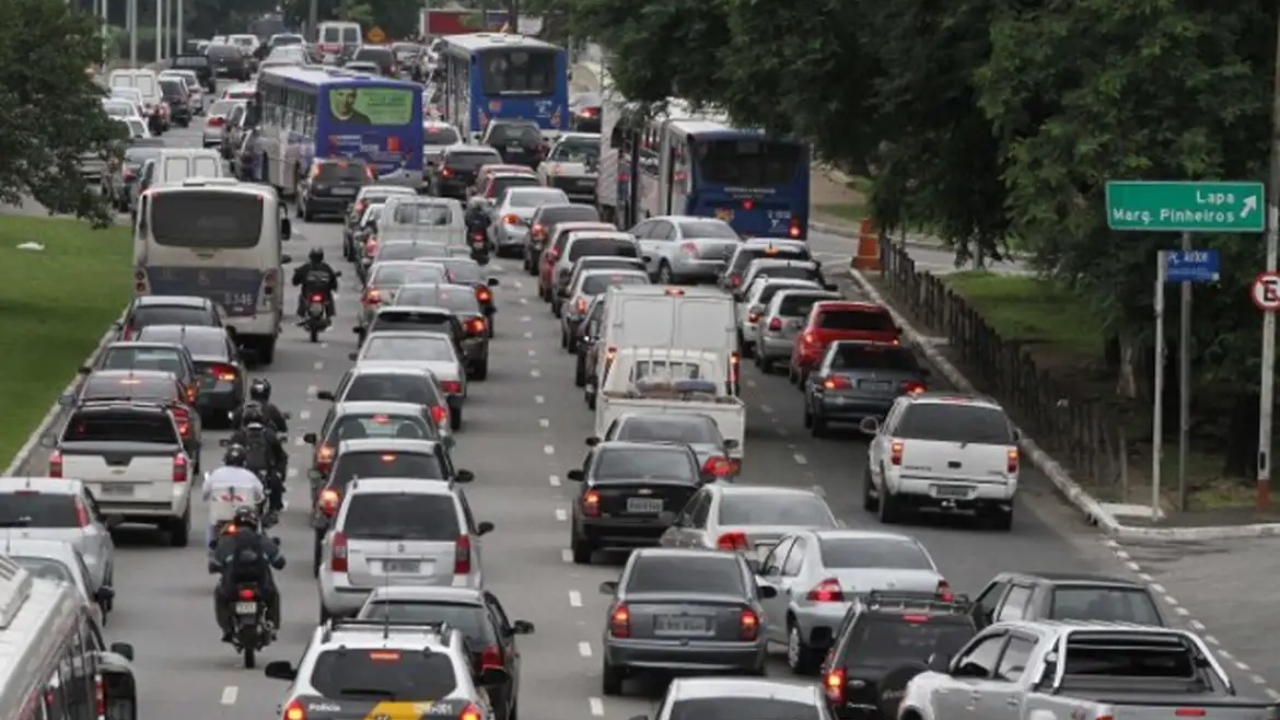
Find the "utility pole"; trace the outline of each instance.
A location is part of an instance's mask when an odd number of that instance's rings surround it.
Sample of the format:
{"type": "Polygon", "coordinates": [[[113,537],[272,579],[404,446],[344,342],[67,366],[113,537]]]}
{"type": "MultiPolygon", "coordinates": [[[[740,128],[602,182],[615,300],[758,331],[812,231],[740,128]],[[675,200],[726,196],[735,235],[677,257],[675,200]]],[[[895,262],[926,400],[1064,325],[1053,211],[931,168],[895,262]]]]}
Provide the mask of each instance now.
{"type": "Polygon", "coordinates": [[[164,0],[156,0],[155,11],[155,62],[160,63],[164,58],[164,46],[163,42],[164,34],[163,14],[164,4],[164,0]]]}
{"type": "Polygon", "coordinates": [[[183,53],[184,47],[184,10],[185,0],[176,0],[176,15],[174,27],[175,31],[175,55],[183,53]]]}
{"type": "Polygon", "coordinates": [[[310,0],[309,4],[308,15],[307,35],[310,42],[314,43],[319,41],[318,30],[318,0],[310,0]]]}
{"type": "Polygon", "coordinates": [[[138,11],[138,0],[127,0],[127,6],[126,10],[127,16],[126,22],[129,35],[130,68],[136,68],[138,65],[138,28],[139,24],[138,11]]]}
{"type": "MultiPolygon", "coordinates": [[[[1265,312],[1263,319],[1263,335],[1260,390],[1259,438],[1257,460],[1256,506],[1260,509],[1271,507],[1270,480],[1270,455],[1272,447],[1272,436],[1276,342],[1276,320],[1274,312],[1265,312]]],[[[1269,273],[1276,271],[1278,250],[1280,246],[1280,46],[1278,44],[1273,91],[1272,136],[1271,140],[1270,177],[1267,195],[1266,269],[1269,273]]],[[[1277,39],[1280,44],[1280,23],[1277,24],[1277,39]]]]}

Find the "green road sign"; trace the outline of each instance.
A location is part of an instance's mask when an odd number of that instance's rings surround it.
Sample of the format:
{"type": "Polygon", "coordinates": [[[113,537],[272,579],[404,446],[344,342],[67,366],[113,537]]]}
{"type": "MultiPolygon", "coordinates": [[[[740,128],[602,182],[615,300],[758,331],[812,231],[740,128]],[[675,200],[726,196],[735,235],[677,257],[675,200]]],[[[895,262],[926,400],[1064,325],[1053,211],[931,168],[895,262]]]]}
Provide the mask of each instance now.
{"type": "Polygon", "coordinates": [[[1106,210],[1108,225],[1112,230],[1162,232],[1218,232],[1263,233],[1265,228],[1264,184],[1249,182],[1169,182],[1109,181],[1106,185],[1106,210]]]}

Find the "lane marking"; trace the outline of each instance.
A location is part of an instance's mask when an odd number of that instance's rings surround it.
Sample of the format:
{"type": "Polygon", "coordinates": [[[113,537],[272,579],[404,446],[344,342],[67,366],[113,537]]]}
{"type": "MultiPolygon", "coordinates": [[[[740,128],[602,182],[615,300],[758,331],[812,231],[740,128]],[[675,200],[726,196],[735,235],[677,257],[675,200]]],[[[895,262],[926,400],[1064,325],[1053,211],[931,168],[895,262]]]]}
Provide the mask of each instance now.
{"type": "Polygon", "coordinates": [[[527,298],[525,298],[521,297],[520,299],[519,297],[519,304],[523,305],[527,305],[529,303],[528,302],[527,298]]]}
{"type": "Polygon", "coordinates": [[[221,695],[221,704],[227,706],[233,705],[236,703],[238,696],[238,686],[225,686],[221,695]]]}
{"type": "Polygon", "coordinates": [[[1237,668],[1244,672],[1251,672],[1251,668],[1246,664],[1237,660],[1235,664],[1237,668]]]}
{"type": "Polygon", "coordinates": [[[308,421],[311,417],[311,412],[308,410],[303,410],[299,412],[299,419],[302,421],[308,421]]]}
{"type": "Polygon", "coordinates": [[[305,445],[306,444],[303,438],[299,437],[295,439],[295,445],[300,447],[305,445]]]}
{"type": "Polygon", "coordinates": [[[568,593],[570,607],[577,608],[581,608],[583,605],[582,597],[580,592],[576,590],[570,590],[568,593]]]}
{"type": "Polygon", "coordinates": [[[322,370],[324,365],[323,361],[315,361],[313,366],[316,371],[322,370]]]}
{"type": "Polygon", "coordinates": [[[561,550],[561,556],[562,562],[567,563],[573,563],[573,554],[571,549],[566,548],[561,550]]]}
{"type": "Polygon", "coordinates": [[[1197,620],[1192,619],[1188,623],[1190,627],[1197,632],[1203,632],[1205,628],[1204,624],[1197,620]]]}
{"type": "Polygon", "coordinates": [[[583,657],[588,658],[592,656],[592,652],[590,644],[587,642],[583,641],[578,643],[578,648],[579,654],[583,657]]]}
{"type": "Polygon", "coordinates": [[[530,376],[534,378],[540,378],[541,374],[539,369],[534,368],[530,370],[530,376]]]}
{"type": "Polygon", "coordinates": [[[757,385],[756,381],[755,381],[751,379],[747,379],[746,383],[748,387],[756,387],[757,385]]]}
{"type": "Polygon", "coordinates": [[[550,420],[546,418],[539,418],[539,425],[543,428],[549,428],[550,424],[550,420]]]}
{"type": "Polygon", "coordinates": [[[1174,607],[1176,613],[1183,617],[1187,617],[1191,614],[1185,607],[1179,606],[1174,607]]]}
{"type": "Polygon", "coordinates": [[[590,697],[588,700],[591,715],[595,717],[602,717],[604,714],[603,700],[598,697],[590,697]]]}
{"type": "Polygon", "coordinates": [[[788,437],[788,431],[784,428],[780,427],[777,428],[777,432],[780,437],[784,438],[788,437]]]}
{"type": "Polygon", "coordinates": [[[544,454],[548,455],[552,455],[555,451],[554,446],[550,445],[544,445],[544,454]]]}
{"type": "Polygon", "coordinates": [[[549,475],[549,482],[552,487],[561,487],[561,478],[557,475],[549,475]]]}
{"type": "Polygon", "coordinates": [[[514,281],[513,285],[515,289],[522,289],[523,285],[521,281],[517,280],[515,281],[514,281]]]}
{"type": "Polygon", "coordinates": [[[1135,562],[1131,561],[1127,561],[1125,564],[1130,570],[1136,572],[1140,570],[1140,566],[1135,562]]]}
{"type": "Polygon", "coordinates": [[[545,397],[540,395],[535,395],[535,403],[540,404],[546,403],[545,402],[545,397]]]}
{"type": "Polygon", "coordinates": [[[1209,635],[1205,635],[1203,639],[1208,643],[1214,645],[1219,645],[1219,641],[1215,636],[1209,635]]]}
{"type": "Polygon", "coordinates": [[[298,472],[297,467],[291,467],[286,471],[287,478],[293,478],[297,476],[298,472]]]}
{"type": "Polygon", "coordinates": [[[1123,560],[1131,559],[1129,553],[1121,549],[1116,549],[1115,552],[1116,556],[1123,560]]]}
{"type": "Polygon", "coordinates": [[[534,333],[530,332],[526,332],[524,333],[523,334],[523,338],[526,339],[532,339],[534,333]]]}
{"type": "Polygon", "coordinates": [[[800,465],[806,465],[808,461],[806,457],[803,454],[797,453],[792,456],[795,462],[800,465]]]}
{"type": "Polygon", "coordinates": [[[1164,586],[1158,583],[1152,583],[1150,587],[1156,592],[1162,595],[1167,595],[1166,588],[1165,590],[1164,586]]]}
{"type": "Polygon", "coordinates": [[[1250,677],[1251,681],[1257,684],[1262,685],[1266,683],[1266,679],[1259,675],[1255,674],[1250,677]]]}
{"type": "Polygon", "coordinates": [[[1267,687],[1266,692],[1271,698],[1275,700],[1280,700],[1280,693],[1267,687]]]}
{"type": "Polygon", "coordinates": [[[770,406],[766,405],[761,405],[760,407],[761,411],[767,414],[772,414],[773,410],[770,406]]]}
{"type": "Polygon", "coordinates": [[[532,349],[528,349],[527,353],[529,357],[533,357],[537,355],[536,350],[532,349]]]}
{"type": "Polygon", "coordinates": [[[520,322],[525,323],[531,322],[531,317],[529,316],[523,316],[520,318],[520,322]]]}
{"type": "Polygon", "coordinates": [[[568,516],[567,511],[563,508],[556,508],[554,513],[555,517],[558,522],[567,522],[568,516]]]}
{"type": "Polygon", "coordinates": [[[308,397],[314,399],[318,392],[317,386],[313,385],[309,385],[306,389],[306,393],[308,397]]]}

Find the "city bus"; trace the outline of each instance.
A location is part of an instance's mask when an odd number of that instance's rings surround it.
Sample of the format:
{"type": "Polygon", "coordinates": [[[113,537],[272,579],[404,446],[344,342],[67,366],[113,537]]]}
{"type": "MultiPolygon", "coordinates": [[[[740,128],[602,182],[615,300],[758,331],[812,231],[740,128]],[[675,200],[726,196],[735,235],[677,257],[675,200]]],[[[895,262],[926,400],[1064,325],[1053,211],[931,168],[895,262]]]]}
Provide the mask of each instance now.
{"type": "Polygon", "coordinates": [[[490,120],[497,118],[516,118],[536,121],[544,137],[549,139],[569,129],[567,53],[563,48],[539,40],[512,34],[493,33],[444,36],[439,55],[443,118],[458,129],[464,136],[479,139],[490,120]]]}
{"type": "Polygon", "coordinates": [[[379,181],[421,187],[423,180],[423,126],[422,87],[415,83],[373,77],[336,69],[308,67],[271,67],[260,74],[257,84],[260,148],[259,179],[275,187],[285,197],[295,196],[299,182],[315,158],[362,158],[378,171],[379,181]]]}
{"type": "Polygon", "coordinates": [[[716,118],[667,118],[656,118],[647,125],[640,146],[638,189],[641,219],[662,215],[682,215],[723,218],[743,237],[807,238],[810,195],[809,146],[803,142],[768,137],[761,131],[736,129],[716,118]]]}

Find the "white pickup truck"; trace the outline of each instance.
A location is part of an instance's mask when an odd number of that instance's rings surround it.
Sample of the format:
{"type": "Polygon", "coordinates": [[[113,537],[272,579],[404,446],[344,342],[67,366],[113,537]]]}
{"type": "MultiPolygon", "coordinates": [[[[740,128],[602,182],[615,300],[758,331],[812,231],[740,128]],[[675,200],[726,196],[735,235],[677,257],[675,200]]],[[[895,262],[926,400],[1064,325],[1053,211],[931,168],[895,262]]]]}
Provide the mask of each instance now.
{"type": "Polygon", "coordinates": [[[725,354],[707,350],[689,350],[670,348],[622,348],[615,355],[601,384],[595,415],[595,436],[603,438],[614,421],[624,414],[645,413],[694,413],[710,417],[717,425],[724,439],[737,441],[729,451],[730,458],[742,462],[746,421],[745,403],[732,392],[730,360],[725,354]]]}
{"type": "Polygon", "coordinates": [[[80,479],[91,490],[103,514],[126,522],[156,525],[170,535],[170,545],[177,547],[187,547],[191,528],[191,495],[193,463],[186,453],[174,417],[161,405],[108,402],[86,402],[73,411],[58,440],[52,443],[49,476],[80,479]]]}

